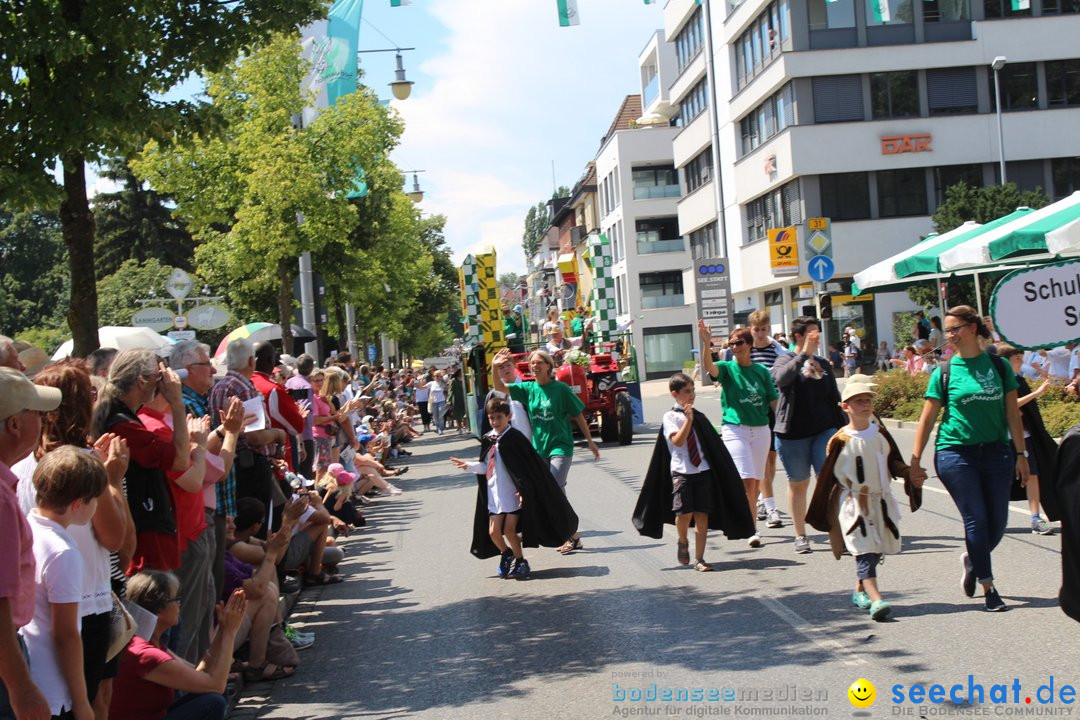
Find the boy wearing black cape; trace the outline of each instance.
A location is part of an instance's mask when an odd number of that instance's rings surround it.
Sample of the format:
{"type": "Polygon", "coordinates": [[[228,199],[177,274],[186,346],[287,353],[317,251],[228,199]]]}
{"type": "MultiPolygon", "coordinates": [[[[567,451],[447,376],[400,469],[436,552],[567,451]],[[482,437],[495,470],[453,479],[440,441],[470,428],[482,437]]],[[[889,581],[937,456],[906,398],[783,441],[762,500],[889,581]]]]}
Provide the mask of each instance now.
{"type": "Polygon", "coordinates": [[[452,457],[451,462],[460,469],[476,474],[478,483],[471,549],[473,555],[481,559],[499,556],[498,576],[504,578],[526,579],[531,571],[521,547],[558,547],[577,530],[578,518],[544,462],[521,432],[510,426],[510,406],[505,397],[491,397],[484,407],[493,431],[482,436],[480,460],[474,464],[452,457]]]}
{"type": "Polygon", "coordinates": [[[748,506],[741,478],[716,429],[706,416],[693,407],[695,396],[694,380],[684,373],[677,373],[669,380],[669,390],[677,405],[665,416],[633,515],[633,524],[640,534],[657,539],[661,539],[664,524],[675,524],[678,532],[678,559],[681,564],[689,564],[687,532],[692,520],[696,528],[696,570],[703,571],[712,569],[703,559],[707,529],[722,530],[728,539],[746,539],[755,533],[755,523],[748,506]]]}

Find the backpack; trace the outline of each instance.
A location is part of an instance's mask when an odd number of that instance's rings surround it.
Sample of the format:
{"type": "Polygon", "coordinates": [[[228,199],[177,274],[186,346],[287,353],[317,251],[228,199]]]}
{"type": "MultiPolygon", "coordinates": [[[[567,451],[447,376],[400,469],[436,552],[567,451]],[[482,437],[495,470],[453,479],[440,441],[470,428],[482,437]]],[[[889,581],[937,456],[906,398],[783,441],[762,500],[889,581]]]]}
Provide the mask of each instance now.
{"type": "MultiPolygon", "coordinates": [[[[941,403],[944,411],[941,422],[943,424],[947,421],[949,408],[948,399],[948,386],[950,374],[951,359],[942,362],[939,368],[941,373],[942,395],[941,403]]],[[[994,367],[997,371],[1002,384],[1003,392],[1006,384],[1006,373],[1011,372],[1011,368],[1007,368],[1005,360],[995,354],[988,354],[994,367]]]]}

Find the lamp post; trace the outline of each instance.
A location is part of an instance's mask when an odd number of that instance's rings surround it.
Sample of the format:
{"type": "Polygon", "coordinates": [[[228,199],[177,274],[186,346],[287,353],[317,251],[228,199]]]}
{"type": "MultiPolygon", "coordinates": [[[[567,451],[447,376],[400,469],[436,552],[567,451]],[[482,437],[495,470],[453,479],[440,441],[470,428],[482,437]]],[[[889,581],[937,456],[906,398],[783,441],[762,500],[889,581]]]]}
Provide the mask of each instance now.
{"type": "Polygon", "coordinates": [[[395,80],[389,84],[395,98],[399,100],[405,100],[411,95],[411,88],[414,83],[406,79],[401,52],[413,50],[416,48],[398,48],[359,50],[358,54],[368,53],[389,52],[394,52],[396,61],[395,80]]]}
{"type": "Polygon", "coordinates": [[[403,172],[406,176],[411,172],[413,175],[413,189],[407,193],[409,198],[413,203],[419,203],[424,199],[424,194],[419,185],[417,174],[425,172],[424,170],[408,170],[403,172]]]}
{"type": "Polygon", "coordinates": [[[1002,186],[1006,183],[1005,155],[1003,141],[1003,127],[1001,97],[999,78],[999,72],[1007,64],[1007,58],[1004,56],[996,56],[993,60],[991,66],[994,73],[995,97],[995,103],[997,111],[997,119],[999,146],[1000,181],[1002,186]]]}

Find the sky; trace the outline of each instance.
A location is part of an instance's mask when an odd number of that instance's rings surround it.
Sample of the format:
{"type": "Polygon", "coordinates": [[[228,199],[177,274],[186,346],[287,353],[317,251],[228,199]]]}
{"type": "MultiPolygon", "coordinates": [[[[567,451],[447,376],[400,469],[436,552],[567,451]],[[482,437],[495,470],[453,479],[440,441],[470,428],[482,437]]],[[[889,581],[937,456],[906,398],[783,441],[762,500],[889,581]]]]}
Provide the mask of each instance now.
{"type": "MultiPolygon", "coordinates": [[[[392,102],[407,124],[394,160],[402,170],[423,170],[417,176],[425,196],[420,206],[423,213],[446,215],[446,237],[457,265],[468,254],[495,247],[498,273],[525,273],[525,259],[521,247],[524,218],[530,206],[550,198],[555,184],[572,187],[582,175],[626,95],[639,93],[637,57],[663,23],[660,3],[647,5],[641,0],[579,0],[580,26],[559,28],[556,0],[414,0],[412,5],[391,9],[389,0],[365,0],[359,40],[360,50],[415,47],[403,54],[408,79],[415,82],[410,99],[392,102]]],[[[392,98],[388,84],[393,79],[394,52],[362,54],[363,80],[384,98],[392,98]]],[[[202,89],[197,79],[169,95],[189,95],[202,89]]],[[[108,181],[91,176],[91,193],[110,190],[108,181]]],[[[406,189],[412,188],[412,175],[407,176],[406,189]]]]}

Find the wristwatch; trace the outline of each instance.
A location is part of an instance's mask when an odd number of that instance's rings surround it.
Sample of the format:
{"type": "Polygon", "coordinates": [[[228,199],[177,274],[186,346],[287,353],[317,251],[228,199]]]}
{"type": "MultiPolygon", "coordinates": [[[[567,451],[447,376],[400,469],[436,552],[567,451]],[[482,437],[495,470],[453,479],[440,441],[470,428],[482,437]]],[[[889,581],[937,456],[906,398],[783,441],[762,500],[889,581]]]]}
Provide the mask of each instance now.
{"type": "Polygon", "coordinates": [[[222,426],[220,426],[214,430],[215,434],[222,440],[226,439],[225,438],[225,433],[222,426]]]}

